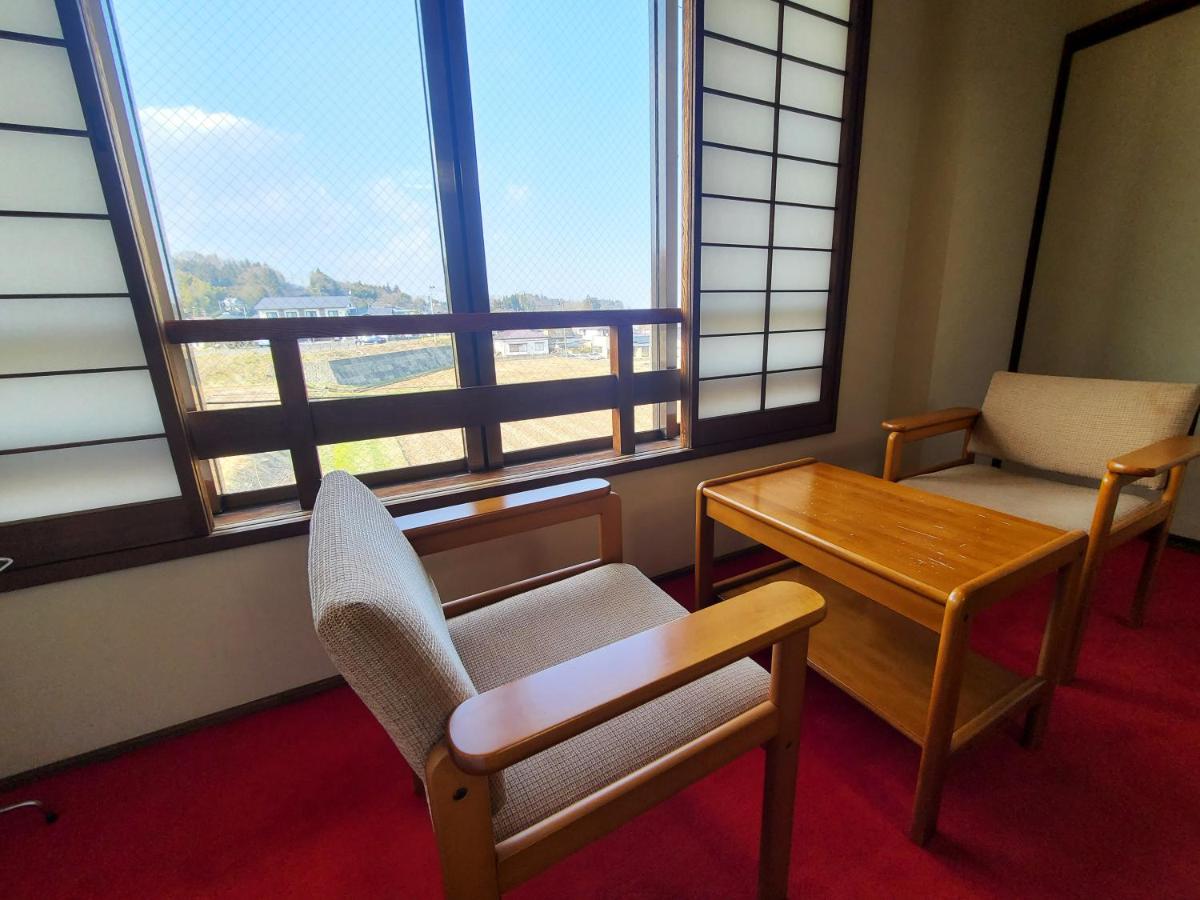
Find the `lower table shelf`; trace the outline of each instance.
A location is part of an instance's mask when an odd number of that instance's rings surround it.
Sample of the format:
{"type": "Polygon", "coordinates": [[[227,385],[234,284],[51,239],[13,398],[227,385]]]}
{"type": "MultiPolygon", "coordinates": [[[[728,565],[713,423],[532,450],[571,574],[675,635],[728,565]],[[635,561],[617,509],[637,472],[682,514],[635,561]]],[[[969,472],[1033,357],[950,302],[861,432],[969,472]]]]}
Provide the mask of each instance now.
{"type": "MultiPolygon", "coordinates": [[[[936,633],[807,568],[796,565],[721,592],[725,598],[738,595],[770,581],[789,580],[808,585],[824,595],[827,603],[827,617],[810,631],[809,666],[920,745],[924,742],[928,707],[939,640],[936,633]]],[[[1032,705],[1047,687],[1043,678],[1022,676],[974,652],[968,654],[959,700],[952,751],[960,749],[997,722],[1032,705]]]]}

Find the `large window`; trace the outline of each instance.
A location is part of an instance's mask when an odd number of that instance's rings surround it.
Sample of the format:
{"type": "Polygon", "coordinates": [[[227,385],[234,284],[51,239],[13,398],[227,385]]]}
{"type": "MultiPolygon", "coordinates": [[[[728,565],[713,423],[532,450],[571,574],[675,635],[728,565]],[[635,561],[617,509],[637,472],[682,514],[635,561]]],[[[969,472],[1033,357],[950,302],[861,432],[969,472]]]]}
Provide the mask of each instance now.
{"type": "MultiPolygon", "coordinates": [[[[326,3],[296,2],[162,4],[153,0],[108,0],[127,76],[129,109],[137,122],[178,313],[182,318],[324,317],[446,311],[444,271],[431,163],[417,14],[412,4],[365,0],[332,11],[326,3]]],[[[450,336],[442,333],[403,340],[389,335],[310,342],[301,347],[307,391],[312,399],[415,392],[457,387],[450,336]]],[[[188,346],[201,408],[222,409],[279,402],[268,340],[188,346]]],[[[402,470],[465,459],[461,432],[443,431],[320,447],[321,468],[343,468],[356,473],[402,470]]],[[[295,480],[285,452],[220,457],[214,464],[219,487],[225,495],[287,485],[295,480]]]]}
{"type": "MultiPolygon", "coordinates": [[[[212,1],[179,8],[142,0],[103,0],[126,80],[126,98],[152,194],[176,313],[183,318],[379,316],[481,310],[527,312],[643,309],[675,303],[654,278],[657,207],[676,200],[655,178],[665,135],[656,117],[674,118],[674,105],[655,86],[666,79],[678,93],[677,52],[660,59],[658,36],[669,17],[647,0],[574,8],[551,2],[507,4],[468,1],[460,12],[373,0],[331,15],[326,3],[257,3],[247,17],[212,1]],[[453,298],[447,292],[445,243],[482,263],[453,298]],[[462,206],[481,223],[477,233],[443,235],[438,204],[462,206]],[[435,192],[436,164],[445,159],[474,170],[454,191],[435,192]],[[429,121],[454,129],[432,159],[429,121]]],[[[341,337],[301,345],[308,399],[405,394],[475,384],[516,384],[608,376],[612,368],[608,330],[534,328],[527,350],[495,334],[492,343],[438,334],[341,337]]],[[[269,340],[187,344],[198,409],[219,410],[280,402],[269,340]]],[[[320,468],[416,477],[465,470],[470,465],[462,431],[443,430],[320,446],[320,468]]],[[[612,445],[614,424],[609,410],[517,420],[467,435],[484,468],[504,461],[612,445]]],[[[227,496],[284,488],[295,481],[286,451],[221,456],[213,462],[218,489],[227,496]]],[[[667,404],[641,404],[635,412],[636,433],[666,436],[667,404]]],[[[677,353],[635,353],[635,372],[676,367],[677,353]]],[[[635,343],[650,350],[656,328],[638,325],[635,343]]],[[[659,344],[677,340],[678,329],[661,326],[659,344]]]]}
{"type": "Polygon", "coordinates": [[[232,542],[297,531],[326,471],[346,468],[397,501],[432,504],[449,491],[502,491],[507,478],[563,479],[582,467],[659,464],[682,452],[782,439],[833,428],[850,251],[869,6],[868,0],[621,0],[606,4],[417,0],[412,6],[381,0],[335,5],[308,0],[166,4],[149,0],[25,0],[0,12],[0,109],[0,388],[11,415],[0,428],[0,541],[20,549],[14,569],[187,538],[232,542]]]}

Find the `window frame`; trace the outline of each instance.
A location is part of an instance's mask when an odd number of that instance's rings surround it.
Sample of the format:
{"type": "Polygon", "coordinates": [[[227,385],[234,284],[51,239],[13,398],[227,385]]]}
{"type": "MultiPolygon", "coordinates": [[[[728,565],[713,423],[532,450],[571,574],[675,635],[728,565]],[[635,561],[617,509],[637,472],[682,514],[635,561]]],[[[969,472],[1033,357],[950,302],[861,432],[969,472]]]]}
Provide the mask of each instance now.
{"type": "MultiPolygon", "coordinates": [[[[703,136],[703,76],[705,0],[685,1],[684,24],[684,134],[687,147],[683,163],[685,236],[687,252],[680,285],[689,329],[689,349],[684,361],[687,395],[688,444],[692,449],[757,438],[762,444],[832,432],[836,427],[857,195],[873,0],[850,0],[843,100],[837,180],[820,399],[809,404],[771,408],[704,419],[699,417],[699,386],[702,220],[701,155],[705,143],[703,136]]],[[[780,6],[780,42],[784,12],[789,8],[839,23],[843,21],[793,0],[775,0],[780,6]]],[[[779,67],[784,56],[782,45],[774,51],[746,43],[746,48],[775,58],[779,67]]],[[[770,205],[775,208],[775,162],[780,158],[777,152],[766,152],[772,157],[770,205]]],[[[767,375],[766,352],[769,324],[764,321],[764,360],[761,375],[765,397],[767,375]]],[[[765,315],[769,319],[772,288],[769,280],[764,289],[765,315]]],[[[775,132],[779,133],[778,87],[775,106],[775,132]]],[[[720,38],[737,45],[737,39],[720,38]]]]}
{"type": "MultiPolygon", "coordinates": [[[[659,416],[652,432],[634,435],[630,411],[627,434],[620,433],[614,409],[614,437],[503,454],[499,444],[500,425],[463,426],[466,460],[361,476],[396,515],[594,475],[619,474],[831,431],[835,424],[866,73],[871,0],[852,0],[857,31],[848,46],[846,97],[854,106],[844,120],[853,139],[843,139],[842,158],[853,178],[839,179],[835,235],[842,234],[844,251],[831,274],[828,362],[836,377],[816,419],[797,423],[793,408],[766,412],[751,426],[735,425],[710,434],[695,430],[697,321],[693,321],[699,229],[692,215],[698,196],[696,106],[700,93],[693,84],[703,0],[684,0],[682,36],[676,30],[670,0],[650,0],[655,103],[660,110],[653,136],[655,183],[653,269],[655,305],[669,306],[677,290],[681,356],[677,359],[669,328],[659,328],[650,340],[660,360],[676,361],[681,417],[659,416]],[[683,54],[683,137],[679,147],[675,102],[677,59],[683,54]],[[836,277],[840,302],[833,302],[836,277]]],[[[90,74],[92,89],[84,105],[105,191],[121,203],[113,220],[145,348],[180,477],[187,517],[184,531],[147,528],[134,545],[110,548],[69,539],[102,528],[94,513],[66,514],[51,535],[65,551],[42,565],[9,571],[0,580],[1,591],[304,534],[309,514],[296,504],[299,486],[218,496],[210,461],[192,456],[185,419],[200,409],[195,373],[181,346],[164,335],[175,316],[169,262],[163,249],[151,184],[145,176],[138,125],[125,104],[125,77],[115,53],[107,0],[55,0],[82,98],[85,92],[79,65],[90,74]]],[[[462,0],[418,0],[418,19],[425,72],[432,157],[442,235],[449,315],[489,313],[462,0]]],[[[459,386],[496,384],[491,332],[470,331],[454,337],[459,386]]],[[[634,351],[631,325],[611,329],[613,374],[634,351]],[[617,353],[616,331],[628,331],[626,353],[617,353]]],[[[343,309],[329,315],[292,319],[288,324],[354,324],[343,309]]],[[[136,524],[139,505],[118,512],[122,523],[136,524]]],[[[244,321],[280,324],[286,320],[276,312],[244,321]]]]}
{"type": "MultiPolygon", "coordinates": [[[[112,140],[101,97],[100,78],[84,32],[78,9],[70,0],[54,0],[63,38],[7,32],[0,39],[63,48],[68,60],[85,124],[80,131],[28,125],[4,128],[38,134],[58,134],[87,140],[96,167],[106,212],[101,218],[110,223],[126,289],[133,316],[163,427],[161,438],[166,440],[180,492],[179,496],[43,516],[0,524],[0,542],[5,557],[14,560],[5,570],[10,576],[0,581],[2,590],[22,572],[74,559],[121,552],[163,541],[179,540],[208,533],[213,525],[189,449],[181,410],[176,400],[173,378],[150,301],[146,270],[136,244],[121,173],[111,152],[112,140]]],[[[71,219],[74,215],[19,211],[9,213],[71,219]]],[[[90,444],[120,443],[122,439],[86,442],[90,444]]],[[[43,295],[24,295],[36,300],[43,295]]]]}

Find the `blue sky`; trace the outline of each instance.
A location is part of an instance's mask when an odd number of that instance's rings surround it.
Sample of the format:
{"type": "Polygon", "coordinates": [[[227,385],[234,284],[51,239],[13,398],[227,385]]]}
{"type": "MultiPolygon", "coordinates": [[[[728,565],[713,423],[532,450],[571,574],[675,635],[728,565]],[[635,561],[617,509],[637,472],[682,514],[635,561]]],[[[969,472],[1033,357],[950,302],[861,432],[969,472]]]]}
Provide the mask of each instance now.
{"type": "MultiPolygon", "coordinates": [[[[199,0],[191,5],[148,0],[112,0],[168,241],[173,252],[189,250],[267,261],[301,284],[317,266],[338,279],[393,283],[412,293],[444,295],[415,12],[412,4],[383,0],[336,4],[311,0],[199,0]]],[[[648,306],[651,268],[651,187],[649,19],[647,0],[602,3],[555,0],[467,0],[466,11],[490,294],[527,291],[560,297],[605,296],[632,306],[648,306]]]]}

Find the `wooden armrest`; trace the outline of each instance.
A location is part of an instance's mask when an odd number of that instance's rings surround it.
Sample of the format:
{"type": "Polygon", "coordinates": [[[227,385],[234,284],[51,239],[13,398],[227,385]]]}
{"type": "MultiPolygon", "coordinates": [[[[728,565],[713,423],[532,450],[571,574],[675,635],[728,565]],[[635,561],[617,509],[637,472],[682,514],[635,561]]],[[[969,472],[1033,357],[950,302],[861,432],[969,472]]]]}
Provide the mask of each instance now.
{"type": "Polygon", "coordinates": [[[825,599],[810,588],[790,582],[776,582],[601,648],[466,700],[452,713],[447,730],[448,743],[455,762],[464,772],[487,775],[502,769],[819,622],[825,615],[825,599]]]}
{"type": "Polygon", "coordinates": [[[1107,469],[1114,474],[1135,477],[1145,477],[1159,475],[1176,466],[1186,463],[1200,455],[1200,436],[1178,436],[1162,440],[1108,461],[1107,469]]]}
{"type": "Polygon", "coordinates": [[[608,482],[597,478],[590,478],[397,517],[395,523],[405,534],[419,554],[433,553],[601,513],[600,503],[610,497],[616,501],[608,482]]]}
{"type": "Polygon", "coordinates": [[[910,416],[894,418],[886,420],[882,423],[882,427],[887,431],[904,433],[938,425],[947,425],[952,423],[961,422],[964,427],[975,420],[980,414],[980,410],[975,408],[961,407],[953,407],[940,410],[927,412],[910,416]]]}

